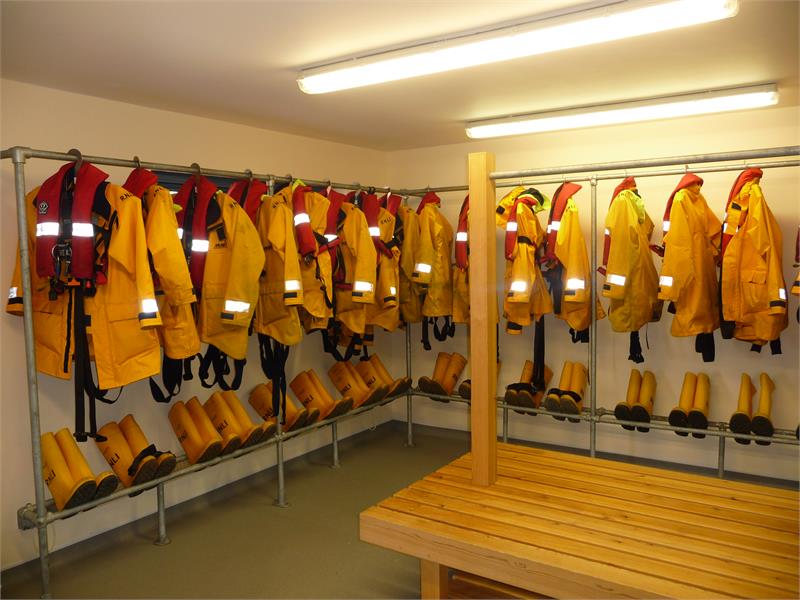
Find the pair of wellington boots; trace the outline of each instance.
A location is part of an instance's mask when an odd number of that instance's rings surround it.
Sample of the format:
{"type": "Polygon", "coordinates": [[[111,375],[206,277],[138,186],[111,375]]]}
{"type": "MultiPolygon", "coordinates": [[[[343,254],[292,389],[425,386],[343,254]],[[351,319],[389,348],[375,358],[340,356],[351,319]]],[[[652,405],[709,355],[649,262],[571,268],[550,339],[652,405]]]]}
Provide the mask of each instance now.
{"type": "MultiPolygon", "coordinates": [[[[546,388],[553,376],[552,370],[546,365],[544,367],[544,382],[541,389],[533,384],[534,365],[532,361],[526,360],[520,377],[518,382],[508,385],[505,392],[504,401],[507,404],[524,408],[539,408],[546,388]]],[[[537,413],[528,413],[521,411],[514,411],[523,414],[528,414],[535,417],[537,413]]]]}
{"type": "MultiPolygon", "coordinates": [[[[566,414],[580,414],[587,381],[587,371],[585,366],[579,362],[564,361],[558,387],[550,389],[544,399],[545,408],[551,412],[558,412],[566,414]]],[[[570,422],[578,423],[581,419],[567,418],[570,422]]],[[[563,421],[566,417],[553,415],[555,419],[563,421]]]]}
{"type": "MultiPolygon", "coordinates": [[[[710,394],[710,380],[705,373],[694,374],[687,371],[683,381],[678,405],[669,413],[668,422],[672,425],[678,427],[688,427],[698,429],[707,429],[710,394]]],[[[692,436],[700,439],[705,438],[705,434],[692,432],[692,436]]],[[[676,431],[677,435],[685,437],[689,432],[676,431]]]]}
{"type": "Polygon", "coordinates": [[[102,454],[124,487],[139,485],[170,474],[176,468],[177,460],[173,453],[168,451],[160,452],[148,440],[132,415],[128,414],[119,423],[112,421],[106,424],[98,430],[98,434],[106,438],[105,441],[95,441],[102,454]]]}
{"type": "MultiPolygon", "coordinates": [[[[774,429],[771,419],[772,394],[775,388],[774,383],[766,373],[760,373],[760,388],[759,405],[757,413],[753,415],[753,397],[756,390],[748,374],[742,374],[741,379],[737,410],[730,418],[729,427],[734,433],[745,434],[753,434],[766,437],[772,437],[774,429]]],[[[739,443],[745,445],[751,444],[749,439],[733,438],[739,443]]],[[[769,446],[770,442],[757,440],[756,444],[769,446]]]]}
{"type": "Polygon", "coordinates": [[[360,361],[356,367],[348,361],[337,361],[328,371],[328,376],[342,397],[353,399],[353,409],[380,402],[388,395],[390,387],[377,372],[373,364],[368,361],[360,361]]]}
{"type": "Polygon", "coordinates": [[[109,495],[118,488],[119,478],[112,471],[106,471],[95,476],[69,430],[65,428],[55,433],[48,432],[41,435],[42,467],[42,476],[50,491],[58,511],[72,508],[109,495]]]}
{"type": "Polygon", "coordinates": [[[221,392],[214,392],[203,406],[206,413],[223,441],[222,455],[232,452],[240,447],[245,448],[261,442],[269,435],[270,431],[253,423],[234,391],[230,390],[221,392]]]}
{"type": "MultiPolygon", "coordinates": [[[[437,356],[432,377],[423,376],[418,379],[418,387],[424,392],[441,396],[448,396],[452,394],[456,384],[460,378],[464,370],[467,361],[464,356],[456,352],[450,354],[441,351],[437,356]]],[[[437,401],[450,402],[445,398],[432,398],[437,401]]]]}
{"type": "Polygon", "coordinates": [[[318,410],[320,420],[335,418],[351,410],[353,406],[353,399],[349,397],[344,397],[337,401],[329,393],[313,369],[299,373],[289,384],[289,387],[307,411],[318,410]]]}
{"type": "MultiPolygon", "coordinates": [[[[624,421],[635,421],[649,424],[652,415],[656,388],[656,380],[653,373],[646,370],[643,375],[638,369],[632,369],[629,379],[625,402],[618,403],[614,412],[617,419],[624,421]]],[[[626,425],[621,425],[624,429],[633,431],[635,429],[641,432],[649,432],[649,427],[626,425]]]]}
{"type": "MultiPolygon", "coordinates": [[[[181,401],[176,402],[169,411],[169,420],[190,464],[203,463],[218,457],[222,454],[224,448],[223,439],[196,396],[185,403],[181,401]]],[[[229,439],[231,447],[238,448],[242,441],[237,444],[233,439],[229,439]]]]}
{"type": "MultiPolygon", "coordinates": [[[[459,396],[467,400],[471,400],[471,379],[467,378],[459,385],[458,392],[459,396]]],[[[496,376],[498,375],[501,369],[501,363],[499,360],[496,364],[496,376]]]]}
{"type": "Polygon", "coordinates": [[[377,354],[372,354],[367,358],[363,357],[355,366],[356,371],[365,379],[372,374],[376,375],[381,383],[388,386],[388,391],[387,396],[395,396],[403,394],[409,390],[412,385],[412,381],[410,377],[405,376],[394,379],[383,364],[377,354]]]}
{"type": "MultiPolygon", "coordinates": [[[[304,408],[298,407],[287,392],[285,400],[285,411],[281,425],[284,433],[296,430],[316,422],[320,416],[320,411],[318,407],[304,408]]],[[[277,429],[277,416],[273,409],[273,386],[271,381],[258,385],[252,390],[248,400],[250,404],[264,420],[266,425],[274,425],[277,429]]]]}

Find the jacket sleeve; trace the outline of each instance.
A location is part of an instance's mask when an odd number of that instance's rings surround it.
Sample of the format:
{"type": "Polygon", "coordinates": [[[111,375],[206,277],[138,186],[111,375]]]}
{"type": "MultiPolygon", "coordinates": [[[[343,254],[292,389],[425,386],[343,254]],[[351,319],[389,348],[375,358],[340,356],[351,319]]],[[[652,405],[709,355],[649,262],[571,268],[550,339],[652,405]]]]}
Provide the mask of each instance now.
{"type": "MultiPolygon", "coordinates": [[[[506,271],[506,279],[505,283],[506,301],[512,303],[526,303],[530,301],[535,274],[535,246],[521,243],[518,238],[509,267],[506,271]]],[[[526,215],[523,205],[517,205],[517,221],[527,229],[527,219],[536,219],[534,214],[526,215]]]]}
{"type": "MultiPolygon", "coordinates": [[[[223,207],[223,211],[231,210],[231,231],[226,230],[231,246],[231,271],[228,275],[225,293],[225,301],[221,315],[225,324],[248,328],[252,318],[259,293],[259,277],[264,265],[265,257],[258,231],[244,210],[233,200],[229,207],[223,207]]],[[[228,198],[223,197],[220,203],[226,202],[228,198]]]]}
{"type": "Polygon", "coordinates": [[[577,208],[571,200],[562,217],[557,237],[557,254],[564,266],[564,280],[563,302],[587,302],[589,281],[587,281],[589,266],[584,238],[580,226],[577,208]]]}
{"type": "Polygon", "coordinates": [[[400,211],[405,211],[397,218],[401,218],[403,222],[403,240],[401,248],[400,261],[400,265],[401,269],[408,279],[412,280],[415,264],[416,252],[419,236],[419,225],[416,213],[406,207],[401,207],[400,211]]]}
{"type": "Polygon", "coordinates": [[[662,300],[677,301],[683,290],[694,277],[694,264],[691,253],[692,243],[692,238],[685,206],[685,193],[682,189],[676,193],[669,216],[670,228],[664,237],[665,251],[659,283],[659,291],[658,298],[662,300]]]}
{"type": "Polygon", "coordinates": [[[762,258],[767,266],[767,277],[766,282],[769,301],[769,314],[784,314],[788,311],[787,292],[782,267],[782,234],[778,224],[765,202],[763,195],[758,185],[752,185],[750,189],[750,208],[751,212],[749,216],[747,234],[756,250],[762,258]]]}
{"type": "Polygon", "coordinates": [[[603,286],[603,296],[613,299],[624,299],[626,286],[629,282],[632,260],[636,249],[630,246],[639,239],[630,232],[632,212],[631,208],[624,198],[618,196],[612,204],[605,222],[605,226],[610,238],[610,243],[606,274],[606,280],[603,286]]]}
{"type": "Polygon", "coordinates": [[[435,235],[435,219],[431,208],[425,207],[419,217],[419,236],[416,248],[415,264],[413,274],[413,281],[426,286],[430,283],[432,276],[432,267],[435,257],[434,237],[435,235]]]}
{"type": "Polygon", "coordinates": [[[364,215],[360,210],[354,209],[350,213],[344,224],[344,232],[348,247],[354,258],[355,270],[353,278],[353,287],[352,298],[353,302],[370,304],[374,302],[377,262],[377,252],[368,229],[368,224],[364,215]]]}
{"type": "MultiPolygon", "coordinates": [[[[23,295],[21,271],[20,244],[18,240],[15,266],[8,292],[8,296],[6,309],[7,313],[22,316],[23,314],[23,295]]],[[[36,275],[36,255],[34,242],[35,238],[36,216],[36,212],[34,204],[39,189],[38,187],[27,194],[25,203],[27,214],[27,221],[28,235],[27,240],[30,260],[31,278],[31,285],[36,285],[35,281],[36,275]]]]}
{"type": "Polygon", "coordinates": [[[146,225],[147,246],[152,256],[154,268],[167,301],[173,307],[192,303],[196,300],[193,290],[190,276],[180,239],[177,233],[178,224],[173,207],[172,197],[166,189],[159,186],[153,190],[154,195],[148,213],[146,225]]]}
{"type": "MultiPolygon", "coordinates": [[[[283,210],[273,212],[270,220],[266,238],[272,250],[276,251],[284,265],[283,280],[283,297],[285,305],[303,305],[303,294],[298,249],[294,235],[293,214],[287,205],[283,205],[283,210]]],[[[267,277],[276,277],[277,274],[267,273],[267,277]]],[[[270,207],[263,203],[262,210],[266,210],[270,207]]]]}

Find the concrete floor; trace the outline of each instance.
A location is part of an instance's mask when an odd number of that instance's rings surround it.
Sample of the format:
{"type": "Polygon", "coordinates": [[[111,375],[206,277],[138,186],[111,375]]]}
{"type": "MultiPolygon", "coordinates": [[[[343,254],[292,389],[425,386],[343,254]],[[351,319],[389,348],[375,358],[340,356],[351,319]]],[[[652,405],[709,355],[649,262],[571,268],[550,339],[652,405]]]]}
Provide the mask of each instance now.
{"type": "MultiPolygon", "coordinates": [[[[467,433],[417,428],[414,448],[404,447],[405,429],[396,422],[361,433],[340,443],[341,468],[330,469],[330,446],[290,462],[286,471],[288,508],[282,509],[271,506],[275,493],[275,469],[253,476],[199,498],[167,509],[167,530],[172,543],[160,548],[152,544],[157,527],[155,517],[147,518],[54,553],[51,558],[51,585],[54,598],[419,598],[418,560],[358,541],[358,514],[363,510],[468,451],[467,433]]],[[[39,598],[38,567],[36,561],[2,573],[2,598],[39,598]]]]}

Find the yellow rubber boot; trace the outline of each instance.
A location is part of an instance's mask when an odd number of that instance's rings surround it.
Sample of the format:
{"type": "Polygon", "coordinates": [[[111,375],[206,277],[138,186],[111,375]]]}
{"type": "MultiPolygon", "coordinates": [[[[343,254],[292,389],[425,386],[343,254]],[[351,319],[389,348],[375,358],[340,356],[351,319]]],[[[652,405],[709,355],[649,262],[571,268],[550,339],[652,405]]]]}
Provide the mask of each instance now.
{"type": "MultiPolygon", "coordinates": [[[[543,384],[540,390],[535,384],[532,383],[533,387],[535,390],[533,394],[533,404],[535,408],[540,408],[546,390],[553,376],[553,372],[546,363],[544,366],[544,375],[543,384]]],[[[536,416],[536,413],[527,413],[532,416],[536,416]]],[[[534,369],[535,371],[535,364],[534,369]]]]}
{"type": "Polygon", "coordinates": [[[463,372],[467,362],[466,358],[461,354],[454,352],[449,359],[447,367],[441,378],[436,380],[442,387],[446,395],[451,395],[455,387],[463,372]]]}
{"type": "Polygon", "coordinates": [[[186,407],[202,439],[206,444],[211,443],[219,442],[220,446],[220,455],[229,453],[236,449],[240,446],[241,442],[237,435],[234,439],[229,438],[225,439],[217,432],[216,428],[197,397],[193,397],[186,403],[186,407]],[[231,443],[231,448],[226,445],[231,443]]]}
{"type": "Polygon", "coordinates": [[[372,365],[385,384],[389,385],[389,391],[388,395],[399,395],[404,393],[410,389],[412,382],[410,377],[402,377],[394,379],[385,367],[378,355],[374,353],[370,355],[369,361],[372,365]]]}
{"type": "Polygon", "coordinates": [[[96,487],[93,499],[103,498],[116,491],[119,484],[119,478],[111,471],[104,471],[95,477],[85,458],[68,429],[64,428],[55,433],[56,441],[70,471],[73,481],[78,482],[90,479],[95,481],[96,487]]]}
{"type": "MultiPolygon", "coordinates": [[[[437,356],[432,377],[423,376],[418,379],[418,387],[424,392],[443,396],[447,395],[441,383],[444,377],[448,367],[451,354],[444,352],[440,352],[437,356]]],[[[449,402],[449,400],[436,398],[437,401],[449,402]]]]}
{"type": "MultiPolygon", "coordinates": [[[[705,373],[699,373],[697,377],[697,385],[692,409],[688,415],[688,423],[690,427],[701,429],[707,429],[708,425],[708,421],[707,417],[709,408],[710,394],[710,381],[708,377],[705,373]]],[[[693,437],[702,439],[706,435],[698,433],[692,433],[693,437]]]]}
{"type": "Polygon", "coordinates": [[[349,411],[353,408],[353,398],[345,397],[337,401],[328,393],[327,389],[322,382],[313,369],[309,369],[306,373],[317,392],[319,396],[325,399],[329,403],[333,403],[334,407],[332,411],[328,414],[327,418],[333,418],[349,411]]]}
{"type": "MultiPolygon", "coordinates": [[[[631,408],[631,418],[635,421],[649,423],[652,415],[655,395],[656,391],[656,380],[653,373],[646,370],[643,375],[639,395],[637,399],[633,404],[631,408]]],[[[639,432],[649,432],[649,427],[636,427],[639,432]]]]}
{"type": "MultiPolygon", "coordinates": [[[[771,438],[774,433],[774,428],[771,419],[771,413],[772,397],[775,387],[774,383],[766,373],[760,373],[760,384],[759,407],[757,413],[753,416],[751,429],[757,435],[771,438]]],[[[771,442],[761,441],[755,441],[759,445],[769,445],[771,442]]]]}
{"type": "Polygon", "coordinates": [[[151,456],[142,456],[137,461],[118,424],[112,421],[100,428],[97,433],[107,439],[101,442],[95,439],[97,446],[123,486],[128,487],[148,482],[154,478],[157,465],[155,457],[151,456]]]}
{"type": "Polygon", "coordinates": [[[128,414],[119,422],[119,426],[132,452],[134,459],[139,456],[149,453],[156,457],[156,470],[154,478],[158,478],[163,477],[171,473],[175,468],[177,464],[177,460],[174,454],[168,451],[162,452],[158,452],[155,448],[155,446],[150,444],[143,432],[134,418],[132,414],[128,414]]]}
{"type": "Polygon", "coordinates": [[[325,420],[334,408],[333,402],[322,396],[306,372],[301,371],[288,385],[303,406],[308,410],[315,407],[319,412],[319,418],[325,420]]]}
{"type": "MultiPolygon", "coordinates": [[[[633,368],[630,373],[625,401],[617,404],[614,411],[615,416],[618,420],[627,421],[633,420],[631,414],[631,406],[638,401],[640,388],[642,383],[642,377],[641,372],[637,369],[633,368]]],[[[625,429],[631,431],[635,430],[635,427],[630,425],[621,425],[625,429]]]]}
{"type": "Polygon", "coordinates": [[[57,509],[62,510],[72,508],[90,501],[94,498],[97,486],[94,477],[84,477],[78,480],[75,479],[53,433],[47,432],[41,436],[42,464],[42,476],[50,491],[57,509]]]}
{"type": "MultiPolygon", "coordinates": [[[[458,395],[464,399],[469,400],[471,399],[471,378],[468,378],[461,382],[458,388],[458,395]]],[[[501,370],[502,362],[498,361],[496,364],[496,372],[495,374],[497,379],[501,370]]]]}
{"type": "Polygon", "coordinates": [[[346,361],[337,361],[328,371],[329,377],[334,386],[343,397],[352,397],[354,409],[361,406],[369,399],[369,391],[359,377],[354,377],[346,365],[346,361]]]}
{"type": "MultiPolygon", "coordinates": [[[[697,376],[693,373],[687,372],[684,377],[678,404],[670,413],[668,419],[669,424],[676,427],[688,427],[688,415],[693,406],[697,383],[697,376]]],[[[677,435],[684,437],[688,436],[688,432],[676,432],[677,435]]]]}
{"type": "MultiPolygon", "coordinates": [[[[530,387],[533,375],[533,364],[531,360],[526,360],[523,367],[518,383],[513,383],[507,386],[504,397],[504,402],[508,405],[529,408],[533,408],[533,397],[530,392],[523,398],[521,394],[526,387],[530,387]]],[[[522,411],[514,411],[520,414],[527,414],[522,411]]]]}
{"type": "Polygon", "coordinates": [[[319,410],[315,408],[309,411],[304,407],[299,409],[294,401],[287,395],[285,405],[286,405],[285,424],[284,431],[291,431],[299,429],[316,421],[319,416],[319,410]]]}
{"type": "MultiPolygon", "coordinates": [[[[582,401],[585,394],[585,389],[587,381],[587,371],[585,366],[579,362],[575,362],[572,366],[569,387],[567,390],[562,390],[560,397],[560,412],[570,414],[580,414],[582,409],[582,401]]],[[[577,423],[581,420],[577,419],[568,418],[570,422],[577,423]]]]}
{"type": "Polygon", "coordinates": [[[264,430],[253,422],[243,406],[236,393],[231,390],[221,392],[223,399],[232,413],[236,420],[243,447],[254,445],[262,441],[264,437],[264,430]]]}
{"type": "Polygon", "coordinates": [[[271,381],[257,385],[251,392],[248,399],[248,402],[264,421],[262,428],[265,440],[270,438],[277,432],[277,418],[273,411],[272,390],[271,381]]]}
{"type": "MultiPolygon", "coordinates": [[[[729,423],[729,427],[732,432],[742,434],[751,434],[752,400],[755,389],[748,374],[742,373],[741,378],[738,400],[737,409],[730,418],[729,423]]],[[[736,442],[745,445],[749,445],[752,440],[738,438],[734,438],[736,442]]]]}
{"type": "MultiPolygon", "coordinates": [[[[241,447],[242,441],[238,428],[238,422],[219,392],[214,392],[203,405],[203,409],[205,414],[222,440],[223,449],[221,454],[225,455],[233,452],[241,447]]],[[[201,426],[197,428],[201,431],[201,426]]]]}
{"type": "MultiPolygon", "coordinates": [[[[551,412],[561,412],[560,397],[563,390],[568,390],[570,384],[573,367],[573,363],[569,361],[565,361],[563,365],[558,388],[551,388],[548,392],[544,401],[546,409],[551,412]]],[[[554,416],[555,419],[563,421],[564,417],[554,416]]]]}
{"type": "Polygon", "coordinates": [[[190,464],[202,463],[213,459],[219,456],[222,450],[222,441],[217,434],[215,439],[205,439],[198,429],[187,407],[182,401],[178,401],[171,408],[168,415],[171,424],[179,442],[184,450],[190,464]]]}
{"type": "Polygon", "coordinates": [[[347,360],[346,365],[353,376],[359,378],[369,390],[369,395],[365,404],[370,404],[379,402],[388,395],[389,389],[389,385],[385,384],[380,378],[369,361],[358,361],[355,366],[347,360]]]}

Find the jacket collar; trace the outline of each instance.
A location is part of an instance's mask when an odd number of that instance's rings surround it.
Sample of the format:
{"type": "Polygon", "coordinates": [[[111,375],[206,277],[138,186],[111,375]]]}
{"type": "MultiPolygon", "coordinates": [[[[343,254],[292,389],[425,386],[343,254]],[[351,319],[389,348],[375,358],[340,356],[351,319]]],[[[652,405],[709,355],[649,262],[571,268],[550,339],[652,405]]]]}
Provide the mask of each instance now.
{"type": "Polygon", "coordinates": [[[149,187],[158,183],[157,175],[148,169],[140,168],[135,168],[129,175],[122,187],[130,192],[135,196],[142,199],[145,192],[149,187]]]}

